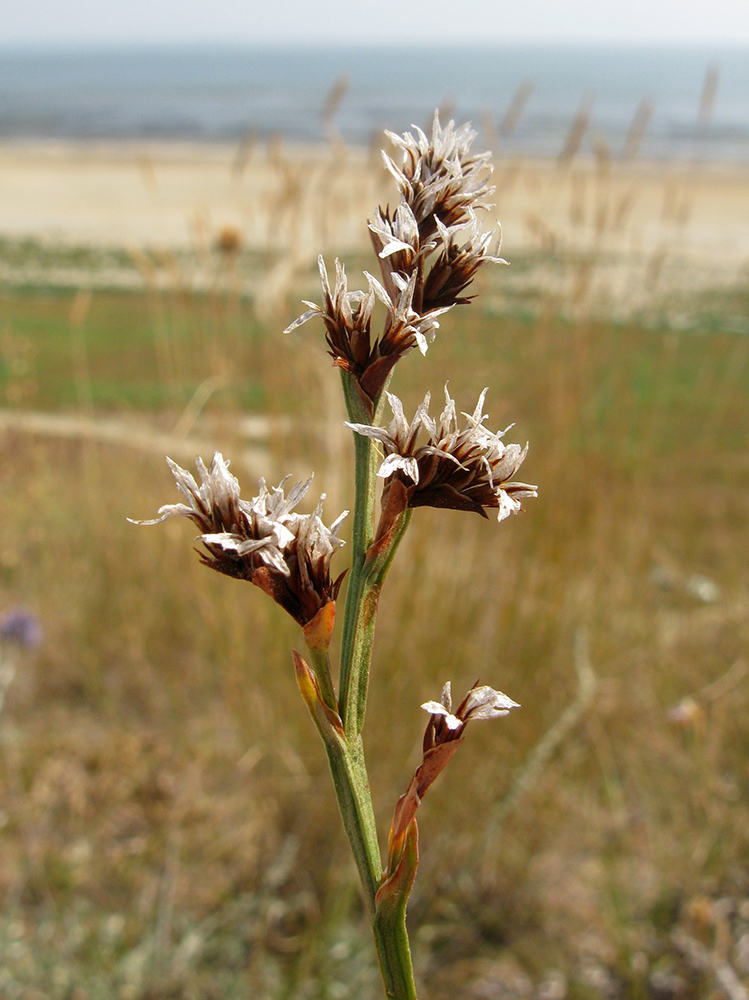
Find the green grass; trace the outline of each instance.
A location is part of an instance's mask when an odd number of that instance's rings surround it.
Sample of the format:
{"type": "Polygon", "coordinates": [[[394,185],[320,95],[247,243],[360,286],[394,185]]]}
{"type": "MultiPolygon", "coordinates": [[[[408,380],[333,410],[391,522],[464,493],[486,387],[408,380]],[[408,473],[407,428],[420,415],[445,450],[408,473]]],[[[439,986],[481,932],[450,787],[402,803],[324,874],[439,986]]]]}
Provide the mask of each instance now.
{"type": "MultiPolygon", "coordinates": [[[[446,380],[459,409],[471,411],[485,384],[492,429],[516,422],[507,439],[532,443],[522,474],[541,488],[524,515],[498,525],[453,512],[417,510],[383,594],[365,736],[376,808],[383,830],[417,760],[426,717],[418,706],[450,678],[458,690],[480,677],[519,700],[523,708],[491,728],[477,725],[420,810],[421,865],[409,913],[418,975],[428,998],[511,996],[513,975],[539,986],[563,974],[569,998],[653,996],[660,973],[679,976],[681,997],[697,1000],[713,988],[710,975],[695,975],[670,938],[676,928],[711,947],[718,925],[712,900],[735,900],[721,932],[735,950],[749,893],[744,862],[749,851],[747,678],[714,699],[699,693],[746,654],[749,366],[745,336],[713,328],[677,331],[638,325],[488,313],[478,304],[447,316],[425,360],[415,353],[400,364],[393,386],[412,412],[429,387],[438,413],[446,380]],[[497,810],[534,748],[577,694],[572,648],[583,628],[600,685],[594,702],[499,828],[497,810]],[[667,711],[692,694],[703,712],[685,729],[669,724],[667,711]],[[689,586],[695,573],[711,578],[720,590],[716,603],[702,603],[689,586]]],[[[0,610],[22,602],[40,615],[47,639],[19,665],[0,723],[0,768],[7,791],[0,816],[0,885],[6,913],[0,936],[0,994],[12,998],[309,998],[374,1000],[381,988],[322,753],[296,691],[289,650],[301,640],[293,624],[257,590],[205,570],[192,551],[194,530],[183,521],[136,529],[126,517],[147,517],[178,496],[162,458],[127,446],[0,432],[3,526],[0,544],[0,610]]],[[[222,377],[197,426],[230,458],[246,445],[234,420],[249,411],[292,415],[294,430],[268,441],[268,479],[315,470],[314,495],[328,491],[327,518],[350,504],[348,438],[338,437],[343,405],[325,388],[331,372],[318,325],[284,338],[279,332],[296,307],[269,328],[248,303],[231,296],[94,292],[89,307],[72,293],[11,290],[4,294],[0,395],[3,407],[150,420],[155,428],[174,427],[198,385],[222,377]]],[[[256,485],[236,462],[245,494],[256,485]]]]}
{"type": "Polygon", "coordinates": [[[211,404],[256,409],[266,404],[262,373],[268,359],[263,355],[264,337],[248,303],[226,301],[223,296],[133,293],[110,291],[94,292],[82,318],[76,321],[76,304],[81,293],[50,289],[43,292],[13,290],[2,296],[4,331],[0,364],[0,396],[6,404],[47,411],[76,409],[85,402],[101,411],[136,411],[155,412],[185,405],[205,379],[223,374],[230,389],[218,392],[211,404]]]}

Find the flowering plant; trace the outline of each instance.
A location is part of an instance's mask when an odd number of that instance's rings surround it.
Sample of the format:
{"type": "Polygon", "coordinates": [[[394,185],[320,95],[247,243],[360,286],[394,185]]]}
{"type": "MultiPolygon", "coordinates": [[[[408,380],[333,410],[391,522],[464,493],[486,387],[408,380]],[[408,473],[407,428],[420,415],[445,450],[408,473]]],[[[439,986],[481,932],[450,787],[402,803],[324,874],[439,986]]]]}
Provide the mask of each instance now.
{"type": "Polygon", "coordinates": [[[418,833],[415,814],[423,796],[461,744],[469,722],[505,716],[517,704],[501,692],[476,682],[453,712],[450,682],[445,685],[440,699],[421,706],[429,713],[421,761],[395,808],[383,867],[365,764],[362,734],[378,600],[385,577],[415,507],[430,506],[486,514],[494,508],[500,521],[521,509],[521,499],[536,496],[536,487],[514,480],[528,448],[503,442],[505,431],[493,433],[485,425],[486,388],[461,427],[455,404],[445,386],[445,406],[438,420],[429,415],[429,393],[409,424],[399,399],[387,390],[396,364],[416,348],[425,355],[445,312],[472,299],[464,292],[486,262],[506,263],[488,252],[493,234],[482,230],[475,214],[491,193],[489,153],[471,154],[474,134],[468,125],[442,128],[436,114],[432,132],[389,136],[402,155],[401,166],[382,154],[401,192],[396,211],[379,208],[368,226],[382,276],[366,275],[368,291],[349,291],[344,266],[336,259],[333,287],[323,258],[319,259],[323,303],[306,302],[308,309],[285,332],[319,317],[333,362],[339,369],[355,450],[355,504],[337,686],[328,655],[344,573],[331,577],[330,560],[343,543],[337,533],[346,511],[328,528],[322,518],[322,497],[311,515],[295,512],[311,482],[297,483],[286,496],[282,483],[270,491],[261,479],[257,497],[241,500],[238,482],[219,453],[208,468],[197,459],[200,480],[168,460],[185,503],[165,505],[150,525],[174,516],[188,517],[199,527],[205,566],[257,585],[289,612],[302,628],[308,656],[292,651],[298,686],[326,750],[344,825],[360,877],[387,997],[397,1000],[416,1000],[405,918],[406,906],[418,865],[418,833]],[[373,336],[372,321],[376,301],[386,310],[382,333],[373,336]],[[392,423],[381,427],[385,401],[393,412],[392,423]],[[384,481],[377,514],[377,477],[384,481]]]}

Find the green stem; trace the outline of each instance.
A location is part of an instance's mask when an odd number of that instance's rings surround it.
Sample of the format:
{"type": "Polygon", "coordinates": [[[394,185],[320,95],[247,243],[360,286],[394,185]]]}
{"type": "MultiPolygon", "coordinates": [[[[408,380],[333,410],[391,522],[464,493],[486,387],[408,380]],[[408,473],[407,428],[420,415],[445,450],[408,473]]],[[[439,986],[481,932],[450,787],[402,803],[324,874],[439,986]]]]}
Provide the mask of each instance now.
{"type": "MultiPolygon", "coordinates": [[[[338,711],[345,735],[340,739],[324,738],[343,821],[360,876],[371,921],[381,971],[388,1000],[417,1000],[405,922],[406,890],[401,900],[388,900],[383,907],[377,904],[376,894],[382,883],[381,861],[361,737],[379,596],[384,578],[410,518],[410,510],[402,514],[386,548],[368,560],[367,555],[374,540],[377,454],[374,442],[369,438],[354,433],[355,461],[355,495],[351,563],[343,621],[338,711]]],[[[353,376],[343,371],[342,382],[349,420],[354,423],[378,423],[381,409],[381,398],[372,417],[368,414],[353,376]]],[[[315,675],[323,674],[322,665],[315,664],[315,675]]]]}
{"type": "MultiPolygon", "coordinates": [[[[355,495],[351,563],[347,589],[341,644],[341,660],[339,690],[339,711],[347,734],[357,734],[361,731],[358,693],[361,688],[360,672],[363,662],[362,633],[370,633],[370,650],[378,593],[367,593],[365,567],[366,553],[373,539],[376,486],[377,453],[372,439],[354,433],[355,465],[355,495]]],[[[371,423],[378,418],[380,406],[376,408],[374,418],[370,418],[361,398],[356,381],[348,372],[342,372],[343,392],[350,421],[356,423],[371,423]]]]}
{"type": "MultiPolygon", "coordinates": [[[[366,769],[361,738],[335,737],[315,719],[325,744],[341,815],[364,889],[368,908],[373,915],[374,898],[382,873],[378,836],[366,769]]],[[[320,689],[320,694],[325,705],[336,712],[336,701],[331,677],[329,653],[307,645],[310,663],[320,689]]]]}
{"type": "Polygon", "coordinates": [[[381,972],[388,1000],[417,1000],[405,920],[406,905],[418,859],[415,844],[407,843],[405,858],[410,864],[400,864],[396,875],[384,882],[375,823],[365,764],[361,737],[347,738],[336,715],[322,707],[321,701],[308,702],[312,716],[324,742],[341,815],[363,888],[366,907],[370,918],[381,972]]]}
{"type": "Polygon", "coordinates": [[[405,921],[405,910],[409,887],[401,892],[390,893],[379,903],[377,895],[383,880],[378,841],[360,736],[350,742],[341,731],[331,726],[326,713],[312,710],[312,715],[324,742],[341,815],[363,888],[366,907],[370,918],[387,1000],[417,1000],[405,921]]]}
{"type": "MultiPolygon", "coordinates": [[[[411,511],[404,512],[386,550],[368,563],[367,553],[374,539],[374,524],[376,485],[376,469],[379,458],[373,439],[354,433],[355,463],[355,497],[351,563],[343,622],[339,692],[339,712],[346,732],[350,737],[361,734],[365,712],[369,672],[379,596],[385,575],[410,519],[411,511]]],[[[347,372],[342,372],[344,393],[349,419],[355,423],[377,423],[381,414],[383,391],[371,420],[363,403],[355,380],[347,372]]]]}
{"type": "Polygon", "coordinates": [[[388,1000],[418,1000],[413,975],[413,970],[406,926],[404,920],[391,925],[375,921],[374,934],[380,969],[388,1000]]]}
{"type": "Polygon", "coordinates": [[[388,1000],[418,1000],[415,987],[409,943],[405,920],[399,920],[393,923],[385,922],[376,919],[373,929],[380,969],[388,1000]]]}
{"type": "Polygon", "coordinates": [[[348,720],[350,734],[360,734],[363,727],[379,597],[385,576],[413,513],[407,509],[401,516],[387,549],[370,561],[365,561],[362,572],[360,598],[354,625],[349,679],[348,698],[346,702],[347,715],[341,712],[345,727],[348,720]]]}
{"type": "Polygon", "coordinates": [[[358,871],[370,920],[374,919],[376,893],[382,877],[382,867],[372,802],[364,768],[363,755],[360,740],[353,748],[342,741],[335,746],[326,740],[326,751],[345,831],[347,835],[358,871]]]}
{"type": "MultiPolygon", "coordinates": [[[[382,866],[374,814],[360,740],[352,746],[346,736],[338,713],[324,702],[315,670],[311,669],[297,652],[293,651],[295,667],[300,691],[316,727],[324,743],[343,824],[351,847],[364,892],[366,905],[372,921],[375,915],[375,896],[382,880],[382,866]]],[[[326,654],[312,649],[312,659],[326,658],[326,654]]]]}
{"type": "Polygon", "coordinates": [[[415,821],[407,832],[403,854],[395,872],[384,881],[377,895],[375,917],[373,928],[380,966],[387,997],[396,1000],[417,1000],[406,923],[406,908],[418,865],[418,831],[415,821]]]}

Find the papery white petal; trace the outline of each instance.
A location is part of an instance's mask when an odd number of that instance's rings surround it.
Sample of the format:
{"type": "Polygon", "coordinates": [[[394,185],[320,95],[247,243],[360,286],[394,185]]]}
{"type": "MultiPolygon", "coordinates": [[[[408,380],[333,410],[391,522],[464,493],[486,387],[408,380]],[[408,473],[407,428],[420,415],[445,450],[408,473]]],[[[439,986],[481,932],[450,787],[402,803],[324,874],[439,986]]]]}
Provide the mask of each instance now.
{"type": "Polygon", "coordinates": [[[447,681],[443,686],[440,700],[442,705],[450,712],[452,712],[451,681],[447,681]]]}
{"type": "Polygon", "coordinates": [[[257,557],[263,561],[266,565],[285,576],[290,576],[290,570],[283,557],[283,553],[272,545],[267,545],[258,549],[256,553],[257,557]]]}
{"type": "Polygon", "coordinates": [[[413,254],[414,251],[412,246],[406,243],[391,237],[388,242],[378,255],[382,260],[398,252],[403,251],[413,254]]]}
{"type": "Polygon", "coordinates": [[[487,393],[488,393],[488,387],[485,387],[479,397],[476,407],[472,416],[473,421],[477,424],[481,424],[483,420],[487,419],[487,415],[483,415],[483,408],[487,393]]]}
{"type": "Polygon", "coordinates": [[[418,330],[414,330],[414,336],[420,351],[424,357],[427,353],[429,344],[425,336],[418,330]]]}
{"type": "Polygon", "coordinates": [[[521,506],[520,502],[507,494],[504,490],[500,489],[497,494],[499,502],[497,514],[497,520],[500,522],[512,514],[521,510],[521,506]]]}
{"type": "Polygon", "coordinates": [[[419,481],[418,461],[412,456],[404,456],[397,454],[390,454],[383,462],[377,472],[377,476],[385,479],[392,475],[399,470],[403,471],[416,485],[419,481]]]}
{"type": "MultiPolygon", "coordinates": [[[[215,534],[202,535],[198,535],[198,538],[207,545],[215,545],[227,552],[232,552],[237,553],[242,539],[239,535],[232,535],[227,531],[222,531],[215,534]]],[[[265,545],[265,538],[260,544],[265,545]]]]}
{"type": "Polygon", "coordinates": [[[347,427],[356,433],[366,437],[369,437],[380,442],[390,444],[392,440],[391,436],[387,429],[381,427],[365,424],[361,424],[344,421],[343,426],[347,427]]]}
{"type": "Polygon", "coordinates": [[[512,496],[517,497],[525,498],[528,497],[538,497],[538,487],[534,485],[516,482],[512,482],[505,485],[508,487],[512,487],[512,496]]]}
{"type": "Polygon", "coordinates": [[[429,701],[419,706],[432,715],[438,715],[444,717],[447,725],[450,730],[456,730],[464,725],[463,721],[450,713],[444,706],[437,702],[433,701],[429,701]]]}
{"type": "Polygon", "coordinates": [[[440,417],[440,427],[441,435],[445,435],[457,427],[457,416],[455,403],[449,394],[447,382],[444,387],[445,401],[445,406],[440,417]]]}
{"type": "Polygon", "coordinates": [[[389,432],[391,437],[395,439],[406,438],[408,434],[409,426],[404,413],[402,404],[399,398],[390,392],[386,392],[389,404],[393,413],[394,418],[389,432]]]}
{"type": "Polygon", "coordinates": [[[495,463],[493,470],[494,477],[500,482],[505,482],[513,476],[522,463],[527,453],[527,446],[523,448],[516,444],[512,444],[504,445],[497,436],[495,441],[498,463],[495,463]]]}
{"type": "Polygon", "coordinates": [[[133,524],[146,526],[158,524],[163,522],[172,516],[190,516],[194,513],[194,509],[183,504],[177,504],[165,505],[160,508],[158,512],[160,516],[154,519],[142,520],[127,518],[127,521],[133,524]]]}
{"type": "MultiPolygon", "coordinates": [[[[292,511],[306,494],[314,476],[310,476],[305,482],[300,482],[296,484],[289,493],[285,500],[285,507],[286,511],[292,511]]],[[[281,487],[288,477],[288,475],[274,492],[280,493],[280,497],[283,498],[283,493],[281,487]]]]}
{"type": "Polygon", "coordinates": [[[387,291],[378,279],[373,276],[369,272],[365,271],[364,274],[371,288],[375,295],[388,309],[392,310],[394,307],[393,303],[387,291]]]}
{"type": "Polygon", "coordinates": [[[431,398],[431,394],[427,392],[423,402],[418,406],[404,441],[405,449],[410,453],[423,424],[428,430],[433,423],[429,417],[428,412],[431,398]]]}
{"type": "Polygon", "coordinates": [[[473,720],[489,719],[507,715],[511,709],[520,706],[505,694],[486,685],[471,689],[462,715],[466,721],[473,720]]]}
{"type": "Polygon", "coordinates": [[[395,213],[394,224],[394,232],[399,234],[403,238],[413,251],[417,243],[419,235],[418,224],[411,208],[406,201],[401,201],[395,213]]]}
{"type": "MultiPolygon", "coordinates": [[[[394,177],[399,187],[408,184],[407,178],[388,154],[383,149],[381,153],[384,164],[386,168],[394,177]]],[[[395,137],[393,133],[387,132],[385,133],[391,140],[396,145],[402,146],[400,137],[395,137]]]]}
{"type": "Polygon", "coordinates": [[[438,702],[434,701],[429,701],[419,706],[424,710],[432,714],[440,715],[444,716],[450,714],[446,708],[438,702]]]}
{"type": "Polygon", "coordinates": [[[320,307],[306,301],[303,303],[312,307],[301,315],[283,330],[283,334],[288,334],[314,317],[320,315],[322,311],[320,307]]]}
{"type": "Polygon", "coordinates": [[[175,478],[178,489],[189,499],[193,500],[193,494],[197,493],[199,489],[196,481],[191,473],[181,467],[175,462],[167,456],[166,461],[175,478]]]}
{"type": "MultiPolygon", "coordinates": [[[[344,510],[334,522],[330,526],[329,530],[331,535],[336,536],[338,529],[350,512],[349,510],[344,510]]],[[[335,538],[341,545],[345,544],[343,540],[335,538]]]]}

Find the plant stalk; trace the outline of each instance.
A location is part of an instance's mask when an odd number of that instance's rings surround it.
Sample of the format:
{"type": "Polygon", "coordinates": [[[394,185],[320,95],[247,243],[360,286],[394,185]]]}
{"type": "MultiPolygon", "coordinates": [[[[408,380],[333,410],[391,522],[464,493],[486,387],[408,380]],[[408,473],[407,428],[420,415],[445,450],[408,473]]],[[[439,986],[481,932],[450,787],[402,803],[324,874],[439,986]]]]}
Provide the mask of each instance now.
{"type": "MultiPolygon", "coordinates": [[[[363,725],[378,603],[383,580],[410,519],[410,510],[402,514],[386,548],[372,558],[367,558],[375,533],[376,472],[378,455],[374,442],[367,437],[354,433],[355,463],[355,494],[351,562],[343,620],[339,685],[338,712],[345,735],[342,740],[326,739],[326,747],[343,821],[360,876],[370,918],[387,1000],[417,1000],[405,921],[406,892],[401,900],[389,900],[379,907],[375,896],[382,885],[381,861],[361,735],[363,725]]],[[[349,421],[370,424],[379,422],[382,394],[371,417],[359,393],[355,379],[347,371],[341,374],[349,421]]],[[[330,677],[329,666],[315,665],[315,674],[330,677]]]]}
{"type": "MultiPolygon", "coordinates": [[[[355,465],[355,495],[351,563],[347,589],[341,644],[341,658],[339,688],[339,712],[347,734],[360,734],[363,717],[358,704],[362,684],[361,671],[368,664],[379,590],[367,593],[365,566],[366,554],[374,535],[377,454],[372,439],[354,433],[355,465]],[[369,637],[368,646],[362,642],[365,635],[369,637]]],[[[370,417],[361,398],[355,378],[349,372],[342,372],[343,391],[349,420],[355,423],[371,423],[378,418],[380,407],[376,407],[374,417],[370,417]]]]}
{"type": "Polygon", "coordinates": [[[380,969],[385,987],[385,993],[388,1000],[418,1000],[413,975],[413,971],[405,920],[384,923],[376,919],[374,926],[374,935],[380,969]]]}
{"type": "Polygon", "coordinates": [[[407,832],[402,855],[395,870],[384,879],[376,898],[376,910],[373,928],[376,946],[387,997],[396,1000],[417,1000],[406,923],[406,908],[418,865],[418,829],[415,821],[410,824],[407,832]]]}
{"type": "Polygon", "coordinates": [[[363,755],[360,740],[353,749],[345,742],[335,747],[326,741],[328,760],[345,831],[352,851],[364,893],[365,903],[371,922],[375,918],[375,896],[382,877],[382,866],[374,814],[364,766],[363,755]]]}
{"type": "Polygon", "coordinates": [[[328,669],[327,654],[319,650],[310,649],[310,657],[314,665],[312,670],[295,650],[293,654],[298,685],[313,721],[324,743],[340,812],[360,878],[370,919],[374,921],[376,893],[382,880],[382,865],[375,820],[360,740],[351,745],[345,733],[338,713],[327,704],[320,687],[318,676],[328,669]]]}

